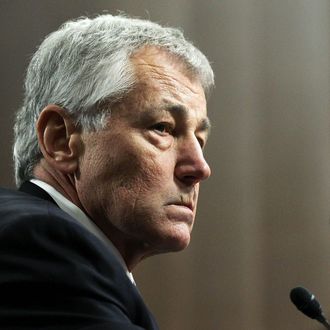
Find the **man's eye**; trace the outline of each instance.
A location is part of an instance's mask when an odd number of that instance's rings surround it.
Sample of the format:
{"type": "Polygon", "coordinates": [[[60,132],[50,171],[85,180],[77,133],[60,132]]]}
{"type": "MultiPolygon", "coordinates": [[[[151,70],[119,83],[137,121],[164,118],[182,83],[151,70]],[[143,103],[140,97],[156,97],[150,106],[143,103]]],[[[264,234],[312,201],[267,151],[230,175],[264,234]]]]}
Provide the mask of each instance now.
{"type": "Polygon", "coordinates": [[[203,149],[205,145],[205,141],[203,139],[199,138],[197,138],[198,141],[202,149],[203,149]]]}
{"type": "Polygon", "coordinates": [[[158,123],[152,126],[152,130],[156,131],[157,133],[164,134],[172,134],[173,130],[173,128],[171,124],[170,123],[160,122],[162,123],[158,123]]]}

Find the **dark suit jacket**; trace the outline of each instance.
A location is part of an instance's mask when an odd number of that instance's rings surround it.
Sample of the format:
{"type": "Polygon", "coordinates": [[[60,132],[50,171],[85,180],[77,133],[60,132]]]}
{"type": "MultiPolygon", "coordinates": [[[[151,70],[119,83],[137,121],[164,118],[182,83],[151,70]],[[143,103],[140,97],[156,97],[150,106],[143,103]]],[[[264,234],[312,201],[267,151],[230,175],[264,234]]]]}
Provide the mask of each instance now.
{"type": "Polygon", "coordinates": [[[14,191],[0,188],[0,329],[63,330],[83,329],[88,330],[116,330],[159,329],[144,303],[138,291],[128,278],[122,266],[113,251],[96,237],[59,208],[48,194],[32,183],[25,183],[22,187],[23,192],[14,191]]]}

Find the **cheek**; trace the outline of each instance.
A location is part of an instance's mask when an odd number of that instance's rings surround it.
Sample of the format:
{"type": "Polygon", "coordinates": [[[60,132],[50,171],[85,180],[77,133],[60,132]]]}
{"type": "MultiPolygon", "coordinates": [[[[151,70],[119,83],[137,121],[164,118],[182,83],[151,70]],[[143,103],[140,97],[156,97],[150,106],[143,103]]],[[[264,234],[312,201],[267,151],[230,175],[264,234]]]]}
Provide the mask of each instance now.
{"type": "Polygon", "coordinates": [[[104,171],[105,172],[106,180],[113,188],[119,203],[127,197],[131,198],[130,204],[135,204],[136,200],[144,196],[149,193],[156,193],[161,191],[164,186],[168,184],[171,174],[169,163],[162,159],[159,154],[153,153],[148,150],[133,145],[122,149],[124,151],[115,153],[115,157],[111,158],[109,169],[104,171]]]}
{"type": "Polygon", "coordinates": [[[171,156],[167,155],[160,151],[155,149],[139,139],[121,139],[121,143],[113,141],[101,149],[96,146],[86,152],[81,164],[81,177],[80,188],[84,191],[83,202],[86,210],[95,216],[104,218],[116,223],[121,222],[125,219],[129,222],[133,220],[136,215],[141,213],[154,211],[159,209],[161,203],[169,194],[170,186],[173,181],[173,174],[171,156]]]}
{"type": "Polygon", "coordinates": [[[132,154],[127,155],[127,161],[124,161],[118,164],[117,173],[115,176],[116,187],[118,190],[118,194],[123,196],[127,195],[132,199],[130,204],[135,204],[137,199],[138,200],[149,194],[150,199],[161,192],[163,187],[168,183],[168,172],[164,166],[148,153],[144,153],[139,155],[132,154]]]}
{"type": "Polygon", "coordinates": [[[103,200],[103,213],[112,224],[122,231],[132,235],[140,235],[144,236],[146,232],[149,232],[152,226],[151,223],[155,223],[162,218],[162,206],[168,192],[168,179],[162,166],[149,157],[143,157],[135,155],[128,155],[129,163],[122,162],[117,174],[112,177],[108,187],[108,193],[105,197],[109,198],[103,200]]]}
{"type": "Polygon", "coordinates": [[[156,186],[160,187],[162,185],[166,184],[169,179],[174,175],[171,172],[171,156],[160,150],[153,145],[142,136],[137,135],[129,141],[128,141],[115,152],[111,162],[112,164],[111,168],[112,176],[116,178],[117,186],[129,189],[135,191],[137,190],[141,192],[147,191],[156,186]]]}

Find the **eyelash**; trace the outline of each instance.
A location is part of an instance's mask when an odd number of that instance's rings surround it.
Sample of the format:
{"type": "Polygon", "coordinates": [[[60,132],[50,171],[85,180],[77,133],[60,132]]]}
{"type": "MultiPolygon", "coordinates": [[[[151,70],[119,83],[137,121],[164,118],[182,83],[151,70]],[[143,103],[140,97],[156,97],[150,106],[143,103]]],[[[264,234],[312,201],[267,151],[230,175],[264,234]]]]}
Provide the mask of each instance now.
{"type": "Polygon", "coordinates": [[[201,148],[203,149],[205,145],[205,141],[202,139],[197,137],[197,139],[199,143],[201,148]]]}
{"type": "MultiPolygon", "coordinates": [[[[159,122],[151,127],[152,130],[157,131],[158,134],[165,135],[169,134],[172,135],[174,134],[174,128],[172,124],[167,122],[159,122]]],[[[196,137],[202,149],[203,149],[205,145],[205,141],[202,139],[198,137],[196,137]]]]}
{"type": "Polygon", "coordinates": [[[172,124],[165,122],[161,122],[156,124],[151,127],[154,131],[156,131],[161,134],[173,134],[174,128],[172,124]]]}

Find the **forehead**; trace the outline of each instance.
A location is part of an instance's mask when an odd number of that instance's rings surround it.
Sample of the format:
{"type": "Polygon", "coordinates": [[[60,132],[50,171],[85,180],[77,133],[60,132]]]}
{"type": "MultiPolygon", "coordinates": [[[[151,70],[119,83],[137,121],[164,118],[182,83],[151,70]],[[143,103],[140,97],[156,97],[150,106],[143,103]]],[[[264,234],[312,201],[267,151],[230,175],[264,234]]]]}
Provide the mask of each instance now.
{"type": "Polygon", "coordinates": [[[188,71],[186,66],[182,61],[163,50],[153,47],[145,47],[134,54],[131,58],[132,63],[134,67],[137,80],[136,85],[132,92],[135,99],[149,103],[156,102],[160,104],[164,103],[168,108],[168,105],[184,108],[199,116],[206,116],[206,102],[204,90],[198,78],[188,71]]]}

